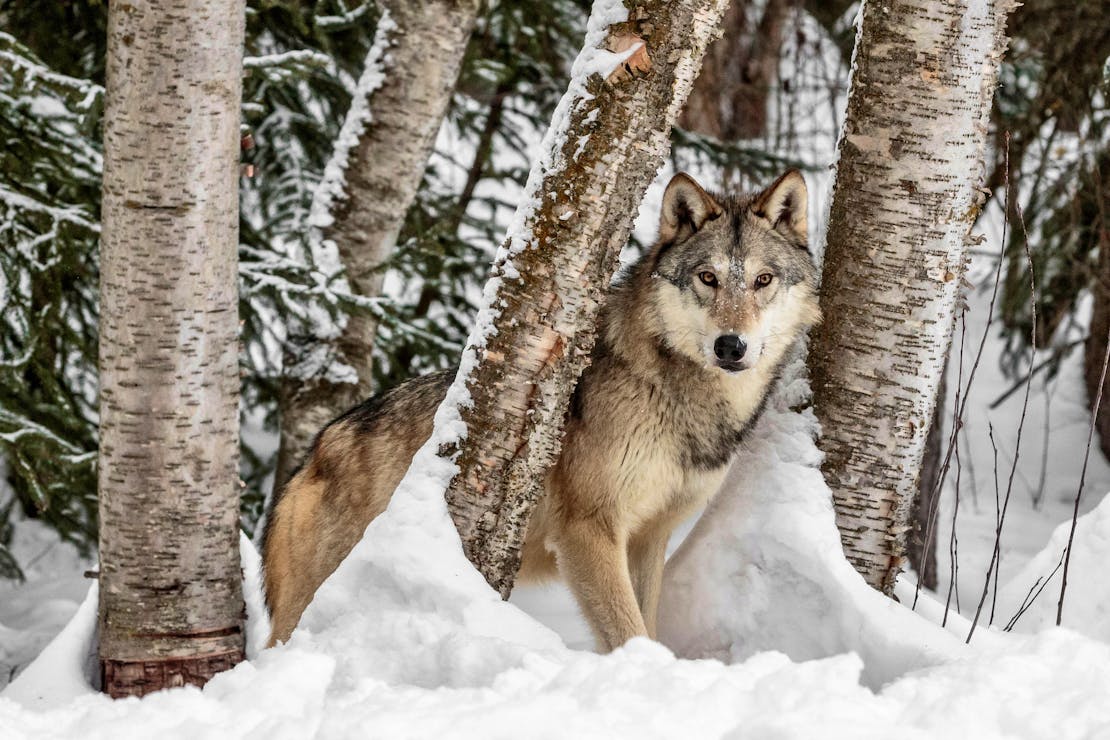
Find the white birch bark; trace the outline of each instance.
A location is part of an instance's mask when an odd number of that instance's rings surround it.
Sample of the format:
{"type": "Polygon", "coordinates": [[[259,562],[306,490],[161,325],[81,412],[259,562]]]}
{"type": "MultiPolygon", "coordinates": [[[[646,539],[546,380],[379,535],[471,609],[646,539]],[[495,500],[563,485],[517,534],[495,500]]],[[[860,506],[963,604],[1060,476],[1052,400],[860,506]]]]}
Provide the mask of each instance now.
{"type": "Polygon", "coordinates": [[[969,232],[980,209],[986,134],[999,63],[1006,46],[1005,25],[1013,0],[865,0],[861,9],[847,115],[839,149],[839,160],[829,222],[822,288],[823,325],[817,329],[810,351],[815,410],[823,428],[824,472],[831,487],[846,556],[872,586],[890,593],[903,561],[911,507],[954,319],[968,248],[969,232]]]}
{"type": "Polygon", "coordinates": [[[212,674],[243,660],[244,644],[238,520],[238,327],[237,280],[239,129],[244,22],[243,0],[176,0],[164,3],[112,4],[109,9],[100,294],[99,609],[100,655],[104,690],[114,696],[140,695],[168,686],[205,683],[212,674]]]}
{"type": "MultiPolygon", "coordinates": [[[[380,296],[384,264],[392,254],[406,214],[414,199],[452,95],[479,6],[478,0],[388,0],[382,4],[384,12],[355,97],[316,198],[310,226],[323,243],[322,249],[337,252],[352,293],[371,299],[380,296]]],[[[310,336],[292,341],[286,362],[281,404],[281,439],[274,487],[284,485],[314,436],[327,422],[372,393],[372,349],[378,324],[372,313],[350,314],[338,336],[310,336]],[[336,374],[331,366],[339,362],[355,371],[347,375],[336,374]]]]}
{"type": "Polygon", "coordinates": [[[445,495],[468,557],[494,588],[506,597],[511,590],[530,513],[543,488],[544,477],[560,450],[562,425],[569,401],[593,344],[596,315],[644,193],[669,150],[669,133],[689,92],[708,44],[716,37],[727,0],[637,1],[597,0],[591,13],[585,46],[573,68],[571,85],[558,107],[526,186],[524,199],[495,264],[479,317],[449,398],[465,397],[458,410],[466,436],[440,449],[459,466],[445,495]]]}

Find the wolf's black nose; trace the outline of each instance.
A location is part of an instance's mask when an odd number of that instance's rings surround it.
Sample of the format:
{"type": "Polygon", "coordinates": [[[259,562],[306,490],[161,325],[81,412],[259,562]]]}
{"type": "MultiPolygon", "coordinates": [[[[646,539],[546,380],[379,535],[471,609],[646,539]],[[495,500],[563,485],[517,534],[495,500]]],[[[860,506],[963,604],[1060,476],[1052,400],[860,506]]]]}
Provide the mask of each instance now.
{"type": "Polygon", "coordinates": [[[747,347],[746,342],[736,335],[724,335],[719,337],[715,340],[714,349],[717,358],[722,361],[729,362],[737,362],[744,356],[747,347]]]}

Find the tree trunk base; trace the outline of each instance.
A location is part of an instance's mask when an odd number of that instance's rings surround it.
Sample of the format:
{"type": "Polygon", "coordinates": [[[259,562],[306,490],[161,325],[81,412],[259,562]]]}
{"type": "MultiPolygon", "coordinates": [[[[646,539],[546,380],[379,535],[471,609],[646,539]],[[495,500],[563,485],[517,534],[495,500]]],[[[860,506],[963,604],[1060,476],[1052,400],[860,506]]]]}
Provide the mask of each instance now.
{"type": "Polygon", "coordinates": [[[223,652],[187,658],[174,657],[137,661],[105,660],[101,662],[102,691],[113,698],[122,698],[132,696],[141,697],[159,690],[187,685],[202,687],[216,674],[229,669],[245,659],[244,650],[234,649],[223,652]]]}

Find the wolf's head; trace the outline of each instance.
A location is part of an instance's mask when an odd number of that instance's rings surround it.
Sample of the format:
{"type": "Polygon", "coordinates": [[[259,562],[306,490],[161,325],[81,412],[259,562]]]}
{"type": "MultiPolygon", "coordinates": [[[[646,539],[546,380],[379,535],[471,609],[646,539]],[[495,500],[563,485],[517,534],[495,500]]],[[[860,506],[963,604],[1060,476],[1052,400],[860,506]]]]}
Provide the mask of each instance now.
{"type": "Polygon", "coordinates": [[[816,287],[818,274],[807,250],[807,190],[802,174],[792,169],[759,194],[730,197],[710,195],[688,176],[680,173],[673,178],[664,193],[658,241],[644,260],[652,278],[646,287],[647,329],[666,347],[702,365],[733,374],[766,363],[777,363],[797,336],[820,319],[816,287]]]}

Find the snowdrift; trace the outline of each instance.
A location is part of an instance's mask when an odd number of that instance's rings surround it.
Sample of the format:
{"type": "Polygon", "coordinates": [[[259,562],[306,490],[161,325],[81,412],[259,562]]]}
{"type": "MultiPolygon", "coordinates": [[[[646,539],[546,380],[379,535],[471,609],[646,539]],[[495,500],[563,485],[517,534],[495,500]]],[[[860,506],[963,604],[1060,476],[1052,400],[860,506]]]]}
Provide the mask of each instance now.
{"type": "Polygon", "coordinates": [[[863,659],[865,684],[876,688],[908,671],[937,664],[960,655],[964,647],[955,636],[868,587],[843,556],[829,492],[818,469],[822,456],[815,443],[817,425],[811,411],[793,413],[789,407],[803,404],[809,396],[800,361],[792,367],[756,430],[738,452],[722,490],[668,564],[660,610],[660,639],[680,655],[738,661],[767,649],[781,650],[794,660],[806,660],[853,651],[863,659]]]}
{"type": "MultiPolygon", "coordinates": [[[[1110,562],[1110,495],[1104,497],[1097,507],[1077,520],[1068,573],[1068,584],[1062,618],[1063,625],[1103,642],[1110,643],[1110,582],[1104,570],[1110,562]]],[[[1023,631],[1038,631],[1055,625],[1061,584],[1063,556],[1068,544],[1071,522],[1064,522],[1055,529],[1047,545],[999,590],[997,613],[1008,616],[1021,614],[1015,622],[1015,629],[1023,631]]]]}
{"type": "MultiPolygon", "coordinates": [[[[496,595],[464,559],[442,498],[442,470],[421,465],[353,553],[321,590],[288,644],[258,652],[267,625],[259,609],[257,557],[244,541],[252,659],[217,677],[203,690],[187,687],[115,703],[94,691],[87,677],[95,620],[95,591],[43,655],[0,695],[0,734],[5,738],[171,738],[520,737],[891,737],[1085,737],[1110,728],[1110,646],[1082,634],[1055,628],[1031,637],[980,631],[971,646],[909,609],[871,592],[843,559],[813,437],[815,425],[809,413],[790,410],[807,395],[797,364],[734,464],[726,488],[668,566],[662,637],[682,658],[663,645],[640,638],[609,655],[569,650],[557,635],[496,595]]],[[[1083,520],[1077,540],[1093,543],[1089,555],[1097,558],[1110,532],[1109,505],[1083,520]]],[[[1077,588],[1068,600],[1077,621],[1105,613],[1085,599],[1090,593],[1077,588]]],[[[1076,569],[1098,561],[1075,557],[1076,569]]]]}

